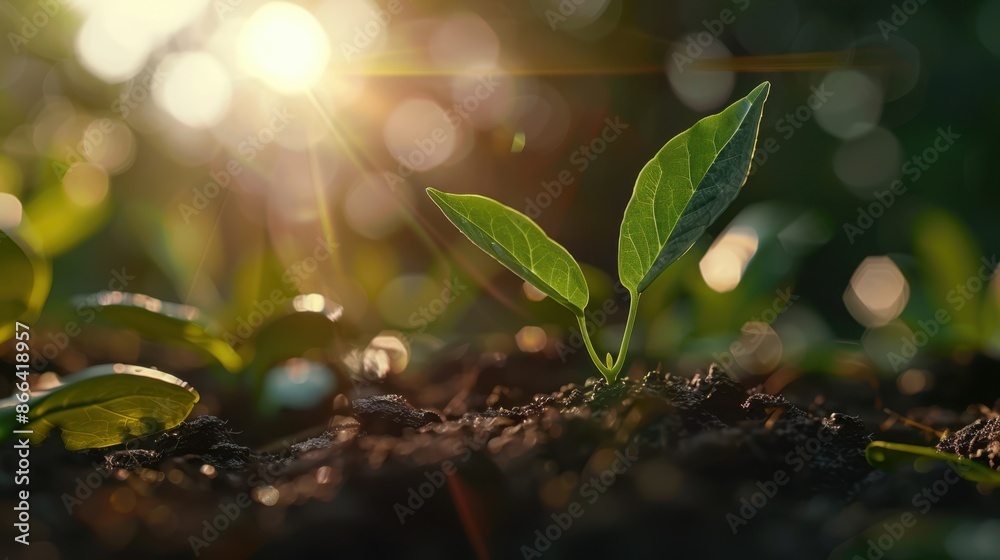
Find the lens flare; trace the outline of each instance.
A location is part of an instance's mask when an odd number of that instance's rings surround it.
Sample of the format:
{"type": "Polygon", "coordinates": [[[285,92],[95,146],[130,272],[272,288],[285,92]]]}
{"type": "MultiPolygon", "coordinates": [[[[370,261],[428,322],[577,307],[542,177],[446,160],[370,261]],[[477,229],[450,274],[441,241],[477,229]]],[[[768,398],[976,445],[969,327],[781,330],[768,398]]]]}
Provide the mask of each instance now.
{"type": "Polygon", "coordinates": [[[328,38],[316,18],[302,7],[284,2],[271,2],[258,9],[247,22],[238,39],[240,65],[247,72],[259,78],[276,90],[283,93],[294,93],[307,90],[317,82],[325,70],[330,58],[330,48],[328,38]]]}

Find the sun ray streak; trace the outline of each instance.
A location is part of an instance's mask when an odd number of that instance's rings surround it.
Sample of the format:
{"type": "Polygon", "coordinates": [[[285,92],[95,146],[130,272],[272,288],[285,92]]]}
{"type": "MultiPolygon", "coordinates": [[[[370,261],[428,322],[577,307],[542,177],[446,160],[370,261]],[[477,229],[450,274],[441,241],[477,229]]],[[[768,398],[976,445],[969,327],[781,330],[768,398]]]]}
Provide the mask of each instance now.
{"type": "MultiPolygon", "coordinates": [[[[449,260],[438,245],[443,244],[446,238],[411,205],[402,197],[390,192],[389,194],[404,211],[403,217],[406,224],[438,262],[439,268],[446,274],[450,274],[449,260]]],[[[363,156],[356,153],[344,134],[335,124],[313,93],[309,91],[308,98],[325,125],[359,171],[377,167],[371,162],[362,160],[363,156]]],[[[487,292],[503,305],[523,317],[528,317],[528,312],[498,289],[468,261],[453,254],[453,260],[459,264],[471,278],[484,288],[487,292]]],[[[378,188],[384,193],[385,189],[372,185],[369,181],[369,187],[378,188]]]]}
{"type": "Polygon", "coordinates": [[[191,282],[187,293],[183,301],[186,305],[191,297],[197,284],[198,279],[205,263],[206,258],[211,249],[212,243],[214,239],[226,205],[231,190],[227,189],[224,194],[214,221],[209,237],[206,241],[205,248],[199,261],[199,263],[192,276],[191,282]]]}
{"type": "MultiPolygon", "coordinates": [[[[318,159],[314,145],[309,144],[308,157],[310,168],[310,175],[316,197],[321,225],[325,241],[328,247],[335,248],[337,244],[326,195],[321,179],[318,159]]],[[[332,252],[331,264],[334,274],[339,278],[343,270],[339,251],[333,250],[332,252]]]]}

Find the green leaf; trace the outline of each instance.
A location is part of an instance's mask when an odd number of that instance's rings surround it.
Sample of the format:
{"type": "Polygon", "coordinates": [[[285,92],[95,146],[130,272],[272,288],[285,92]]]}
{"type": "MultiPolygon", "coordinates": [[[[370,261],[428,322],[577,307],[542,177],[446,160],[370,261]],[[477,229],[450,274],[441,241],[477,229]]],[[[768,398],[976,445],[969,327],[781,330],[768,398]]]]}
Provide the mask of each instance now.
{"type": "Polygon", "coordinates": [[[15,407],[18,401],[12,397],[0,404],[0,440],[8,439],[14,430],[32,430],[29,440],[36,444],[46,439],[54,428],[59,428],[66,448],[72,450],[107,447],[175,427],[186,418],[199,398],[198,393],[185,382],[169,374],[143,367],[121,364],[105,364],[88,369],[68,377],[66,383],[50,391],[33,395],[29,400],[29,422],[25,424],[17,423],[15,407]]]}
{"type": "Polygon", "coordinates": [[[16,321],[30,322],[36,319],[48,295],[51,284],[51,270],[49,262],[41,256],[23,238],[0,231],[0,269],[3,273],[3,280],[0,284],[0,343],[7,340],[13,335],[16,321]]]}
{"type": "Polygon", "coordinates": [[[939,452],[936,448],[878,441],[873,441],[866,449],[866,459],[871,466],[884,470],[897,469],[901,464],[916,463],[918,467],[920,462],[944,462],[955,468],[958,474],[969,481],[1000,485],[1000,473],[982,464],[954,454],[939,452]]]}
{"type": "Polygon", "coordinates": [[[94,309],[101,319],[115,325],[135,330],[141,337],[154,341],[186,346],[216,361],[231,373],[240,370],[244,363],[238,353],[226,342],[210,333],[207,328],[198,322],[200,313],[194,307],[162,301],[145,295],[122,292],[106,291],[73,299],[75,305],[94,309]]]}
{"type": "Polygon", "coordinates": [[[343,314],[343,307],[316,294],[296,296],[293,300],[291,312],[266,323],[257,330],[252,343],[247,345],[250,368],[255,385],[256,395],[260,398],[266,373],[275,366],[292,358],[301,358],[305,352],[315,349],[323,350],[332,347],[338,336],[338,323],[343,314]]]}
{"type": "Polygon", "coordinates": [[[476,195],[451,194],[428,188],[427,193],[451,222],[475,244],[513,272],[559,303],[568,308],[578,316],[582,316],[589,299],[589,290],[581,268],[566,249],[547,236],[537,224],[519,212],[488,198],[476,195]]]}
{"type": "Polygon", "coordinates": [[[764,104],[769,90],[769,82],[764,82],[747,96],[718,114],[704,118],[689,129],[670,140],[640,172],[632,196],[625,211],[619,243],[619,275],[624,286],[635,293],[642,293],[667,266],[684,254],[737,196],[748,175],[764,104]]]}

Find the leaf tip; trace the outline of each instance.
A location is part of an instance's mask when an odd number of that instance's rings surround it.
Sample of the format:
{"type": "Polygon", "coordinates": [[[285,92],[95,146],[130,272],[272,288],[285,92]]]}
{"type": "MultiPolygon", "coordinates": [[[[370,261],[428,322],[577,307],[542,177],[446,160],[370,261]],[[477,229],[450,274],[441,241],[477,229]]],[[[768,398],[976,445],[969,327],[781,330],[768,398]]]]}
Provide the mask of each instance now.
{"type": "Polygon", "coordinates": [[[450,194],[439,190],[432,187],[427,187],[425,190],[428,196],[435,204],[443,209],[442,205],[446,203],[447,198],[446,197],[450,194]]]}
{"type": "Polygon", "coordinates": [[[751,103],[755,103],[762,94],[763,96],[762,101],[766,100],[769,93],[771,83],[768,81],[764,81],[755,88],[747,97],[751,102],[751,103]]]}

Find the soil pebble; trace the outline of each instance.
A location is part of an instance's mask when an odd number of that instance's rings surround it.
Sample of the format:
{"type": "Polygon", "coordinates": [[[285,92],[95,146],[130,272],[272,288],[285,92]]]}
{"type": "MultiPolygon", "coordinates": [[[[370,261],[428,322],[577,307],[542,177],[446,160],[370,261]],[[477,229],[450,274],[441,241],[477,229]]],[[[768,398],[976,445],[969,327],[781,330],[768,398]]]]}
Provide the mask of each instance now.
{"type": "Polygon", "coordinates": [[[354,414],[366,434],[379,435],[402,435],[404,429],[409,428],[416,429],[435,422],[441,422],[441,417],[432,411],[415,409],[401,395],[386,395],[356,399],[353,403],[354,414]]]}

